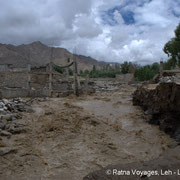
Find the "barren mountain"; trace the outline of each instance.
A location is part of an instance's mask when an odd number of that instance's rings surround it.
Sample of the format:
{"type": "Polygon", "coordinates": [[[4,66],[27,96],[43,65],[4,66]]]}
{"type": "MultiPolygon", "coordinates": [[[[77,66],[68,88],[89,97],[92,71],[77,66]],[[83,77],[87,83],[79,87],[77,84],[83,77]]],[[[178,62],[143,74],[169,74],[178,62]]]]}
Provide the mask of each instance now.
{"type": "MultiPolygon", "coordinates": [[[[12,64],[13,66],[20,67],[27,66],[25,65],[30,64],[33,66],[41,66],[45,65],[51,61],[52,60],[55,64],[59,65],[63,65],[67,62],[66,60],[73,57],[72,53],[63,48],[55,48],[49,47],[45,45],[40,42],[34,42],[30,44],[16,46],[12,45],[0,44],[0,64],[12,64]]],[[[88,69],[92,69],[93,65],[97,65],[95,66],[97,67],[103,66],[104,63],[99,62],[96,60],[89,57],[84,56],[80,55],[76,55],[76,61],[77,59],[79,69],[84,69],[82,70],[88,69]]]]}

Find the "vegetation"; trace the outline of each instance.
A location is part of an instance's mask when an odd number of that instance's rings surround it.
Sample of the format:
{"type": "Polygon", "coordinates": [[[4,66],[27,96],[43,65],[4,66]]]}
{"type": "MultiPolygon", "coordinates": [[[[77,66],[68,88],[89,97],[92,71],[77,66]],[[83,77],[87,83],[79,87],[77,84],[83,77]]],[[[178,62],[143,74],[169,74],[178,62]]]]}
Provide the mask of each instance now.
{"type": "Polygon", "coordinates": [[[128,73],[129,71],[130,62],[129,64],[126,60],[121,66],[121,72],[124,74],[128,73]]]}
{"type": "MultiPolygon", "coordinates": [[[[55,65],[53,67],[54,70],[62,74],[64,74],[62,73],[66,70],[65,69],[59,66],[55,65]]],[[[68,68],[69,75],[72,76],[73,74],[73,70],[70,68],[68,68]]]]}
{"type": "Polygon", "coordinates": [[[140,81],[144,81],[152,79],[159,71],[160,67],[161,66],[157,63],[155,63],[151,65],[148,65],[141,67],[137,69],[136,70],[134,74],[135,79],[140,81]]]}
{"type": "Polygon", "coordinates": [[[73,76],[73,70],[70,68],[68,68],[69,75],[72,76],[73,76]]]}
{"type": "Polygon", "coordinates": [[[104,78],[108,77],[112,78],[116,77],[116,74],[120,74],[121,73],[121,69],[119,65],[111,66],[108,64],[101,69],[96,69],[96,66],[94,65],[92,70],[90,71],[87,70],[83,71],[81,69],[80,74],[82,77],[86,77],[88,74],[90,78],[104,78]]]}
{"type": "Polygon", "coordinates": [[[174,68],[177,64],[180,68],[180,23],[175,30],[174,33],[175,31],[175,37],[173,38],[165,44],[163,51],[164,49],[164,52],[171,58],[165,63],[164,64],[164,69],[169,69],[174,68]]]}
{"type": "Polygon", "coordinates": [[[81,69],[80,73],[80,76],[85,77],[86,77],[88,74],[90,78],[115,78],[117,74],[121,74],[132,73],[134,72],[137,66],[138,65],[133,64],[130,62],[124,62],[124,63],[120,65],[121,64],[112,64],[114,65],[107,64],[102,68],[101,69],[97,69],[95,65],[94,65],[92,70],[90,71],[87,70],[83,71],[81,69]]]}
{"type": "Polygon", "coordinates": [[[54,70],[62,74],[64,72],[64,68],[60,67],[61,66],[54,65],[53,68],[54,70]]]}
{"type": "Polygon", "coordinates": [[[134,63],[130,62],[125,61],[121,66],[121,70],[122,74],[130,73],[134,73],[138,66],[137,64],[132,64],[134,63]]]}

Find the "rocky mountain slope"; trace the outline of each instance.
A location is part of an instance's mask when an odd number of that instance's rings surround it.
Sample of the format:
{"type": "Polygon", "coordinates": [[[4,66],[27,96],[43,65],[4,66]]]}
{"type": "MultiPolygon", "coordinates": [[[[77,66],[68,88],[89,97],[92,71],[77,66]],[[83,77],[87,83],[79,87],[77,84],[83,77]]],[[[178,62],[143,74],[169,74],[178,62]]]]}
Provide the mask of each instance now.
{"type": "MultiPolygon", "coordinates": [[[[0,44],[0,64],[12,64],[17,67],[21,67],[25,66],[29,63],[33,66],[42,66],[47,64],[52,58],[52,61],[58,65],[62,65],[66,63],[67,58],[72,58],[72,53],[63,48],[52,48],[45,45],[40,42],[34,42],[30,44],[16,46],[12,45],[0,44]]],[[[93,65],[95,65],[99,67],[103,66],[104,63],[99,62],[96,60],[89,57],[84,56],[80,55],[76,55],[76,59],[78,63],[79,69],[85,70],[86,69],[92,69],[93,65]]]]}

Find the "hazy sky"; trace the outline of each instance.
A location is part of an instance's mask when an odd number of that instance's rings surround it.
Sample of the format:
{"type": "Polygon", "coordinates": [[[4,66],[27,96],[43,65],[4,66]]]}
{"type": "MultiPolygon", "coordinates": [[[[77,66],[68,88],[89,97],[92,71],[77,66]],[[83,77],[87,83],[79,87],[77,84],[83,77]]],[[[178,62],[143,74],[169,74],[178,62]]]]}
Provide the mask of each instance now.
{"type": "Polygon", "coordinates": [[[174,36],[174,30],[180,21],[180,0],[0,0],[0,43],[8,43],[18,45],[24,43],[29,43],[35,41],[40,41],[48,45],[63,47],[71,51],[76,47],[78,55],[79,54],[90,56],[99,60],[119,62],[128,61],[137,62],[141,64],[151,63],[156,61],[160,61],[161,58],[165,59],[167,58],[162,49],[164,45],[170,38],[174,36]]]}

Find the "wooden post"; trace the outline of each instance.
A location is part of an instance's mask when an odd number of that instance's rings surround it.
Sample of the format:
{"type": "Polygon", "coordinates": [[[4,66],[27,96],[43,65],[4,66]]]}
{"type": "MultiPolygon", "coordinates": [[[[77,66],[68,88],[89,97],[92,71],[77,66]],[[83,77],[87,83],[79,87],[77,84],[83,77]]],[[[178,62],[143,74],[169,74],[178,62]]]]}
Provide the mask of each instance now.
{"type": "Polygon", "coordinates": [[[27,89],[30,90],[31,88],[31,73],[30,75],[31,69],[31,65],[29,63],[27,66],[27,74],[28,78],[27,83],[27,89]]]}
{"type": "MultiPolygon", "coordinates": [[[[65,67],[64,69],[64,73],[63,74],[65,77],[65,81],[68,81],[69,79],[69,74],[68,67],[65,67]]],[[[67,59],[66,61],[67,65],[69,63],[69,59],[67,59]]]]}
{"type": "Polygon", "coordinates": [[[163,61],[160,61],[160,77],[162,77],[163,73],[163,61]]]}
{"type": "Polygon", "coordinates": [[[78,83],[77,77],[78,78],[77,76],[79,75],[77,75],[78,73],[77,64],[75,54],[73,57],[74,71],[74,94],[77,96],[79,96],[78,83]]]}
{"type": "Polygon", "coordinates": [[[88,90],[88,89],[89,85],[88,87],[89,81],[89,75],[87,73],[85,81],[85,89],[88,90]]]}

